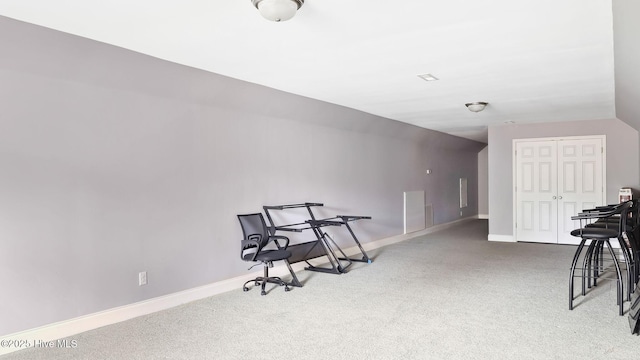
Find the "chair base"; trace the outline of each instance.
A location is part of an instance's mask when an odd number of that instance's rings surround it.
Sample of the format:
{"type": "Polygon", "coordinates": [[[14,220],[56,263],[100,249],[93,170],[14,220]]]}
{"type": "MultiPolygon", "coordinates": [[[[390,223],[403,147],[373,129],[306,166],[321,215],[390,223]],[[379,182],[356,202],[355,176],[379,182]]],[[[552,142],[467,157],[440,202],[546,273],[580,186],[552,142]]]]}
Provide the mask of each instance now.
{"type": "Polygon", "coordinates": [[[281,286],[285,286],[285,291],[289,291],[292,289],[288,286],[295,286],[291,284],[284,281],[278,277],[258,277],[248,281],[243,285],[243,291],[249,291],[249,288],[247,286],[248,283],[254,282],[255,286],[261,286],[261,295],[266,295],[267,293],[264,286],[268,283],[272,283],[281,286]]]}
{"type": "Polygon", "coordinates": [[[290,291],[292,286],[298,287],[302,287],[302,286],[287,259],[283,259],[290,273],[292,278],[292,282],[287,282],[283,281],[280,277],[275,277],[269,276],[269,272],[268,268],[272,266],[272,262],[267,262],[263,263],[263,276],[247,281],[243,286],[243,291],[248,291],[249,289],[247,286],[248,283],[254,282],[256,287],[261,285],[261,295],[266,295],[265,285],[268,283],[272,283],[281,286],[285,286],[285,291],[290,291]]]}

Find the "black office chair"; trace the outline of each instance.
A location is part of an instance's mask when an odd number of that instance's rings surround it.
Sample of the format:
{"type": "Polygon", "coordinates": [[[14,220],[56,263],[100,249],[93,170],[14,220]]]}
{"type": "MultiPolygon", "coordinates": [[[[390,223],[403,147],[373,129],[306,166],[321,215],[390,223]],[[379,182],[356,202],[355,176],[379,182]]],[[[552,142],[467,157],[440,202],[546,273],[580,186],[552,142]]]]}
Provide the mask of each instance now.
{"type": "MultiPolygon", "coordinates": [[[[285,291],[290,291],[290,286],[300,286],[287,260],[293,254],[287,250],[289,239],[283,236],[270,235],[268,228],[261,213],[237,215],[243,231],[244,238],[241,242],[241,256],[242,260],[250,262],[259,262],[263,264],[264,270],[264,276],[247,281],[243,286],[243,291],[248,291],[247,283],[254,282],[256,287],[261,285],[261,295],[266,295],[265,284],[270,283],[285,286],[285,291]],[[288,283],[277,277],[270,277],[268,273],[268,268],[273,266],[273,261],[280,261],[284,261],[289,269],[294,281],[293,283],[288,283]],[[276,245],[277,249],[264,249],[272,241],[276,245]]],[[[250,269],[259,264],[250,267],[250,269]]]]}

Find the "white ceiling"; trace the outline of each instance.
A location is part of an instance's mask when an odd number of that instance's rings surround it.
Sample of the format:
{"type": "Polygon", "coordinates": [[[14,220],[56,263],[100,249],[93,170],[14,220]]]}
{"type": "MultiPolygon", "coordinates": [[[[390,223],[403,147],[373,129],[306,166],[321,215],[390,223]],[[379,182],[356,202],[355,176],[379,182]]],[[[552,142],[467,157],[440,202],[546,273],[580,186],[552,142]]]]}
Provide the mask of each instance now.
{"type": "Polygon", "coordinates": [[[420,126],[486,142],[486,126],[508,122],[525,123],[615,118],[612,0],[307,0],[292,20],[280,23],[265,21],[249,0],[24,0],[16,1],[0,0],[1,15],[112,44],[171,61],[420,126]],[[481,113],[470,113],[463,104],[473,101],[486,101],[491,104],[481,113]],[[433,73],[440,81],[426,82],[416,75],[433,73]]]}

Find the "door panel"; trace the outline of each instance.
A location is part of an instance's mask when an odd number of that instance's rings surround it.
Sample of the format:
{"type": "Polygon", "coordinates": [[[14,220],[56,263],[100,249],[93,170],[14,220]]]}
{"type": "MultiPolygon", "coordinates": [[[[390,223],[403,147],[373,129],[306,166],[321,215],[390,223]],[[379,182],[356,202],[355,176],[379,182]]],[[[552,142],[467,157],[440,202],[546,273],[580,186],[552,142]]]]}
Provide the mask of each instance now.
{"type": "Polygon", "coordinates": [[[578,244],[580,239],[570,235],[570,232],[580,226],[579,222],[569,220],[581,210],[604,204],[603,173],[603,155],[601,139],[577,139],[575,140],[563,140],[558,142],[559,154],[558,160],[559,166],[563,170],[559,172],[558,206],[562,209],[561,214],[560,228],[558,230],[558,243],[565,244],[578,244]]]}
{"type": "Polygon", "coordinates": [[[517,241],[549,242],[556,243],[557,215],[557,207],[553,198],[557,192],[557,158],[556,151],[557,147],[555,143],[546,141],[530,141],[516,144],[517,157],[516,162],[517,169],[516,184],[517,203],[516,226],[517,241]]]}
{"type": "Polygon", "coordinates": [[[552,225],[555,222],[551,219],[556,213],[552,210],[555,205],[552,201],[540,201],[539,204],[539,226],[540,230],[545,232],[552,231],[552,225]]]}

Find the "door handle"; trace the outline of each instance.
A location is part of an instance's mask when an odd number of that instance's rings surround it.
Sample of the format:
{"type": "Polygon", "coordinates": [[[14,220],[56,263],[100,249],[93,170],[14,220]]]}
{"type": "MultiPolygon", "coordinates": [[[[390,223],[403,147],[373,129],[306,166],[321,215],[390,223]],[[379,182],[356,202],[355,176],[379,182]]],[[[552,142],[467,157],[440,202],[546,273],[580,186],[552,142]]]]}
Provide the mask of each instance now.
{"type": "Polygon", "coordinates": [[[553,196],[554,201],[556,198],[557,200],[557,196],[553,196]]]}
{"type": "Polygon", "coordinates": [[[562,199],[564,197],[560,196],[559,195],[558,199],[562,199]]]}

